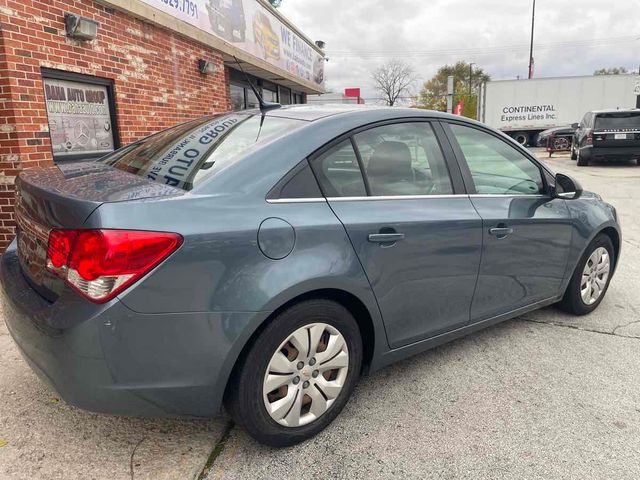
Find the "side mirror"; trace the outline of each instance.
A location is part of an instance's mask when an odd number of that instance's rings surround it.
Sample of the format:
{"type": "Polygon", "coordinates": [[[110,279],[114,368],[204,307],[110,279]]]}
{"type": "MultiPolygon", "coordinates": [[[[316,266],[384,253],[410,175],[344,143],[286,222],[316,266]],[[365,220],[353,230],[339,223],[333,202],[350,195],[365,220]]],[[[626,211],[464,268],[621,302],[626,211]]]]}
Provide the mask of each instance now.
{"type": "Polygon", "coordinates": [[[577,199],[583,194],[583,189],[579,182],[567,175],[558,173],[555,177],[554,197],[569,200],[577,199]]]}
{"type": "Polygon", "coordinates": [[[580,128],[580,124],[578,123],[573,123],[571,126],[571,128],[576,129],[576,130],[580,128]]]}

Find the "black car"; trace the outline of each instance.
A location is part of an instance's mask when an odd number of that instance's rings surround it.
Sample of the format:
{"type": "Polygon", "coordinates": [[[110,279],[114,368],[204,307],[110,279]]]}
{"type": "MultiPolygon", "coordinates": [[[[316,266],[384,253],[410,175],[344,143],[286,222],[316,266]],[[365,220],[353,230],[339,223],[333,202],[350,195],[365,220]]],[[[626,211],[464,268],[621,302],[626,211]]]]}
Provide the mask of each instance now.
{"type": "Polygon", "coordinates": [[[572,126],[564,126],[562,127],[557,127],[546,130],[542,132],[538,135],[537,146],[546,149],[551,154],[556,151],[567,151],[571,149],[573,138],[577,129],[572,126]]]}
{"type": "Polygon", "coordinates": [[[578,166],[587,166],[591,160],[613,160],[636,159],[640,166],[640,108],[631,110],[607,110],[587,112],[580,124],[573,124],[576,129],[571,150],[571,158],[577,161],[578,166]]]}

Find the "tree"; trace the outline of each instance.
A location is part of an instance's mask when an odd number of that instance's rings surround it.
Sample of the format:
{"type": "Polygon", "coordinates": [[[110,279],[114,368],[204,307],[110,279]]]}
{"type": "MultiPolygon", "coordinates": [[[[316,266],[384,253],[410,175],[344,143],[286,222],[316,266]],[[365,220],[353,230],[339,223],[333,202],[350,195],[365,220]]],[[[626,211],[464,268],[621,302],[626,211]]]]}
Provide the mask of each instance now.
{"type": "Polygon", "coordinates": [[[277,8],[281,5],[282,1],[283,0],[269,0],[270,4],[275,8],[277,8]]]}
{"type": "Polygon", "coordinates": [[[418,106],[421,108],[431,109],[441,111],[446,111],[447,95],[447,83],[449,75],[454,77],[454,105],[462,100],[464,103],[463,115],[470,118],[476,118],[477,112],[477,102],[479,87],[485,82],[490,80],[490,76],[481,68],[472,65],[463,61],[460,61],[455,64],[442,66],[433,77],[424,84],[417,99],[418,106]]]}
{"type": "Polygon", "coordinates": [[[594,75],[598,76],[601,75],[615,75],[626,74],[630,73],[628,69],[624,67],[615,67],[611,68],[603,68],[599,69],[594,72],[594,75]]]}
{"type": "Polygon", "coordinates": [[[372,72],[372,77],[376,89],[382,96],[387,105],[394,106],[402,97],[409,96],[411,87],[415,80],[415,73],[411,66],[401,60],[393,59],[380,66],[372,72]]]}

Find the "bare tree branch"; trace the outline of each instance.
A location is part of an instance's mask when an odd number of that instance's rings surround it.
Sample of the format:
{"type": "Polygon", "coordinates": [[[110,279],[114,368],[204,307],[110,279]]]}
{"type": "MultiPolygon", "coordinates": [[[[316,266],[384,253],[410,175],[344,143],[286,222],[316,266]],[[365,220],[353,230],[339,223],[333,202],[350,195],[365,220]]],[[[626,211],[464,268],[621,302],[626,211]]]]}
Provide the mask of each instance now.
{"type": "Polygon", "coordinates": [[[374,82],[376,90],[381,93],[387,105],[394,106],[400,97],[408,95],[410,89],[415,80],[415,73],[410,65],[402,61],[396,59],[392,59],[379,67],[372,73],[372,78],[374,82]]]}

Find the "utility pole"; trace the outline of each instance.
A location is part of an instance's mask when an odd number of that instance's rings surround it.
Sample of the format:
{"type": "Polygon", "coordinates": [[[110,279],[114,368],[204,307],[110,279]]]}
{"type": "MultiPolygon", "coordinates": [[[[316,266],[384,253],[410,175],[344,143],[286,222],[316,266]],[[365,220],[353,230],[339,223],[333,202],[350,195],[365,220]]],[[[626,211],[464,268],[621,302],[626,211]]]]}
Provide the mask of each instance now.
{"type": "Polygon", "coordinates": [[[530,57],[529,64],[529,74],[528,78],[531,79],[533,78],[534,70],[534,60],[533,56],[534,42],[535,18],[536,0],[533,0],[532,22],[531,33],[530,57]]]}

